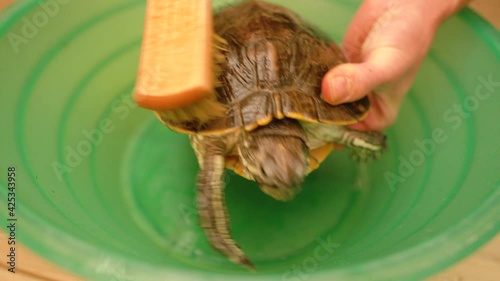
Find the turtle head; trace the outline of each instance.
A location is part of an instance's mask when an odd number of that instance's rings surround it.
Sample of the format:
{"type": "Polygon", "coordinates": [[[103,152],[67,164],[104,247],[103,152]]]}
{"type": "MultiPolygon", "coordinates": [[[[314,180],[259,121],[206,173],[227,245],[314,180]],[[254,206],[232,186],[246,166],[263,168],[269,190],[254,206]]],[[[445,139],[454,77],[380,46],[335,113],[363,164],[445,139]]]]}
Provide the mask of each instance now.
{"type": "Polygon", "coordinates": [[[247,133],[240,143],[239,148],[240,156],[246,173],[258,183],[262,191],[268,195],[280,201],[288,201],[294,198],[296,194],[300,192],[303,181],[309,170],[309,149],[306,143],[306,136],[302,128],[298,122],[289,122],[281,120],[277,120],[267,126],[261,127],[251,132],[247,133]]]}

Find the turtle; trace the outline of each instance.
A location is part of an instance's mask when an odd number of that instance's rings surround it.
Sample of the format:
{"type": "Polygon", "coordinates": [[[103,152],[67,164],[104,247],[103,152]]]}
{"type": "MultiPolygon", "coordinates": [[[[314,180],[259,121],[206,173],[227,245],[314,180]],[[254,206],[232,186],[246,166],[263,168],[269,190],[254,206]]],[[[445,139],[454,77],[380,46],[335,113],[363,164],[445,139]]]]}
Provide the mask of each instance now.
{"type": "Polygon", "coordinates": [[[386,146],[386,136],[380,131],[358,131],[347,126],[361,121],[369,114],[370,102],[368,97],[352,102],[332,106],[321,98],[322,79],[328,70],[347,61],[339,46],[321,31],[289,8],[259,0],[248,0],[223,7],[214,13],[214,31],[225,43],[223,57],[219,62],[220,73],[216,76],[218,83],[215,89],[216,100],[225,106],[227,112],[223,116],[209,120],[173,120],[160,111],[156,112],[158,118],[173,131],[188,135],[200,168],[197,178],[197,205],[200,223],[209,243],[218,251],[234,263],[254,269],[254,265],[231,235],[230,221],[224,200],[224,177],[227,168],[256,183],[264,193],[279,201],[291,201],[301,190],[306,176],[318,167],[337,144],[350,150],[354,161],[367,161],[379,158],[386,146]]]}

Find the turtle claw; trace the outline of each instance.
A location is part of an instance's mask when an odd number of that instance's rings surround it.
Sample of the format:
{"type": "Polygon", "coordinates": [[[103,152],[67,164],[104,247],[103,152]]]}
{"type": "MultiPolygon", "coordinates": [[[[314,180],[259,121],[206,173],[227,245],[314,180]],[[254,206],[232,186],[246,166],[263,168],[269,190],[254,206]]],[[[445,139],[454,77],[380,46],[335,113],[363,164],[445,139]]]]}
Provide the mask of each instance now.
{"type": "Polygon", "coordinates": [[[349,142],[349,146],[352,150],[350,155],[353,160],[360,163],[374,160],[378,160],[386,149],[386,141],[387,137],[383,134],[379,132],[375,131],[349,131],[351,138],[349,142]]]}
{"type": "Polygon", "coordinates": [[[378,160],[381,156],[383,151],[382,150],[376,151],[371,150],[362,148],[353,148],[350,154],[351,159],[359,163],[366,163],[366,162],[378,160]]]}

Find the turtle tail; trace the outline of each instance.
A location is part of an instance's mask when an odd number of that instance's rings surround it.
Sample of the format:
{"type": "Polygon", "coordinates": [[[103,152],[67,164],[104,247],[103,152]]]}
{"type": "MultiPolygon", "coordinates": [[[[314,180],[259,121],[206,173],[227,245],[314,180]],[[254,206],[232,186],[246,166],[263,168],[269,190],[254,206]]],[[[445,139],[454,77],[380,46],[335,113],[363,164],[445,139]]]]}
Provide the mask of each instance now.
{"type": "Polygon", "coordinates": [[[230,231],[230,223],[227,208],[224,202],[224,182],[225,158],[223,148],[216,145],[205,145],[204,148],[203,164],[198,176],[197,183],[198,193],[197,204],[200,223],[210,244],[218,251],[234,263],[244,266],[252,270],[255,270],[254,266],[231,236],[230,231]]]}

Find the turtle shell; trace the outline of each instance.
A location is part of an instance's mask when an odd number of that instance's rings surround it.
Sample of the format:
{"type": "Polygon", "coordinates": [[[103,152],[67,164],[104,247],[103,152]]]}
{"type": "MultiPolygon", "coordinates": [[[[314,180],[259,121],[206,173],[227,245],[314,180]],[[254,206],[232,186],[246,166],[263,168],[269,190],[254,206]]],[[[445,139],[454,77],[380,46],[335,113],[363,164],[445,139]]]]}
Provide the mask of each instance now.
{"type": "Polygon", "coordinates": [[[357,123],[366,117],[370,105],[368,98],[339,105],[331,105],[321,99],[321,86],[324,75],[333,67],[347,61],[340,49],[335,43],[290,10],[277,5],[258,1],[247,1],[235,6],[228,6],[214,14],[214,31],[227,42],[224,58],[220,66],[221,72],[218,77],[220,83],[216,89],[217,100],[228,107],[226,116],[203,123],[193,121],[181,123],[168,123],[167,125],[178,132],[206,134],[221,134],[244,128],[248,131],[267,124],[274,118],[281,119],[285,117],[306,121],[342,125],[357,123]]]}

